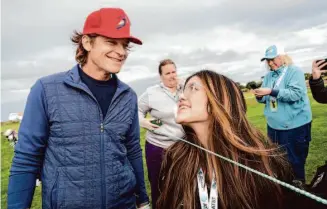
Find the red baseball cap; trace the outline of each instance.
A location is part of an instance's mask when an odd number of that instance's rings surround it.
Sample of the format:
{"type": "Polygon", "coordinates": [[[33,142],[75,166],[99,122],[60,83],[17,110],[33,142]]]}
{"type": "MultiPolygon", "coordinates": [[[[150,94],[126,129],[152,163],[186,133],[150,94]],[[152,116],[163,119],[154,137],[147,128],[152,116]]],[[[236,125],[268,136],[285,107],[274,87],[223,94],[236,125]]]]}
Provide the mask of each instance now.
{"type": "Polygon", "coordinates": [[[122,9],[118,8],[102,8],[99,10],[95,11],[88,15],[84,24],[83,34],[96,34],[104,36],[110,38],[128,38],[132,42],[136,44],[142,45],[142,41],[135,37],[130,35],[130,27],[131,23],[126,13],[122,9]]]}

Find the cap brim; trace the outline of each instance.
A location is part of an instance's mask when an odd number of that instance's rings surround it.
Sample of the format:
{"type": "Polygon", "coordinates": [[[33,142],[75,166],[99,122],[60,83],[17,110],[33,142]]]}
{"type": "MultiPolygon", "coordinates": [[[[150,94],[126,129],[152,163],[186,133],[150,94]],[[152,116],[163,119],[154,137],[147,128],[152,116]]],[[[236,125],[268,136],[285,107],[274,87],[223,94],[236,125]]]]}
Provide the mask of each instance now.
{"type": "Polygon", "coordinates": [[[130,42],[140,45],[142,45],[143,44],[141,40],[133,36],[127,36],[129,37],[123,36],[115,36],[112,34],[108,34],[104,32],[95,31],[89,30],[91,31],[84,31],[83,34],[85,35],[94,33],[105,37],[114,39],[117,38],[125,38],[130,40],[130,42]]]}
{"type": "Polygon", "coordinates": [[[274,56],[270,57],[263,57],[261,60],[261,62],[267,59],[273,59],[277,57],[278,56],[274,56]]]}
{"type": "Polygon", "coordinates": [[[141,40],[135,37],[131,36],[128,38],[131,42],[132,42],[136,44],[141,45],[143,44],[141,40]]]}

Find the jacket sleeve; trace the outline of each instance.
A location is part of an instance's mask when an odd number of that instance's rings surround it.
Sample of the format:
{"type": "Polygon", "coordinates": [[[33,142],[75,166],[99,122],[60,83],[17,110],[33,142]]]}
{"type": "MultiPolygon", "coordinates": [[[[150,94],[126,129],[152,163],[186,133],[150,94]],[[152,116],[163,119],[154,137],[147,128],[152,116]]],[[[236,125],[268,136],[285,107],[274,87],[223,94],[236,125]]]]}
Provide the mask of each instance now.
{"type": "Polygon", "coordinates": [[[135,99],[135,105],[133,117],[133,121],[129,131],[127,135],[126,142],[127,155],[130,162],[134,170],[137,182],[136,191],[136,197],[137,197],[136,201],[138,205],[144,203],[149,202],[149,199],[147,195],[146,190],[144,178],[144,172],[143,165],[142,150],[140,144],[140,128],[139,124],[137,103],[135,99]]]}
{"type": "Polygon", "coordinates": [[[294,70],[292,71],[290,76],[289,81],[287,84],[287,88],[280,88],[278,92],[277,99],[284,102],[294,102],[300,100],[303,96],[306,89],[305,83],[305,79],[304,74],[301,70],[294,70]]]}
{"type": "Polygon", "coordinates": [[[15,151],[10,172],[8,188],[8,208],[30,208],[34,193],[36,177],[40,172],[44,156],[44,154],[49,133],[49,129],[47,113],[47,106],[43,86],[39,79],[32,87],[27,100],[22,121],[18,133],[18,141],[15,147],[15,151]]]}
{"type": "Polygon", "coordinates": [[[320,78],[317,80],[313,80],[312,76],[311,78],[310,76],[309,82],[313,98],[318,102],[321,103],[327,104],[327,87],[324,86],[324,82],[322,78],[320,78]]]}
{"type": "MultiPolygon", "coordinates": [[[[266,102],[267,96],[262,96],[264,97],[256,97],[257,102],[265,104],[266,102]]],[[[267,76],[264,77],[261,87],[263,87],[261,88],[267,87],[267,76]]]]}
{"type": "Polygon", "coordinates": [[[138,104],[138,111],[139,119],[142,120],[151,109],[149,105],[149,96],[147,91],[146,91],[139,97],[138,104]]]}

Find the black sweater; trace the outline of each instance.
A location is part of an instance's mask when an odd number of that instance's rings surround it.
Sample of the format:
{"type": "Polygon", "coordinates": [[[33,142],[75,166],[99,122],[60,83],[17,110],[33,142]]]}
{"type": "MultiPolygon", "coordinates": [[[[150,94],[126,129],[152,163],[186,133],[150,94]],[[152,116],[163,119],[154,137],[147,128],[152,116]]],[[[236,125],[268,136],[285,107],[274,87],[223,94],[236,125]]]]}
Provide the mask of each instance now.
{"type": "Polygon", "coordinates": [[[314,81],[311,75],[309,82],[309,83],[313,97],[317,102],[327,104],[327,87],[324,86],[324,82],[322,78],[320,77],[319,79],[315,80],[314,81]]]}

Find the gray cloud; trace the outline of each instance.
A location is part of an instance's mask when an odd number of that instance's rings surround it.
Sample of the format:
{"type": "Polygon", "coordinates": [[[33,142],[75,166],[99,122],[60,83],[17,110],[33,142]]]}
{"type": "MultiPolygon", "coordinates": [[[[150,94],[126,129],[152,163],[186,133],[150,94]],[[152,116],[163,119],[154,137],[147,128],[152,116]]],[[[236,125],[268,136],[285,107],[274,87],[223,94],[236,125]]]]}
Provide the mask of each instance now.
{"type": "Polygon", "coordinates": [[[8,97],[15,95],[15,102],[2,102],[2,114],[5,118],[10,111],[21,111],[28,93],[23,89],[29,89],[35,80],[42,76],[70,69],[75,64],[74,57],[74,48],[69,39],[72,34],[73,30],[81,30],[86,16],[89,12],[104,6],[122,7],[126,10],[132,22],[132,32],[144,41],[144,45],[133,50],[119,76],[127,79],[133,88],[140,94],[148,86],[158,82],[157,69],[159,60],[166,58],[173,58],[183,76],[205,67],[209,67],[238,81],[244,82],[259,77],[265,73],[259,66],[259,59],[265,47],[278,39],[287,45],[287,50],[292,51],[295,60],[302,68],[306,72],[310,71],[311,59],[315,57],[327,56],[327,32],[320,35],[315,31],[308,35],[300,36],[294,32],[312,28],[318,25],[326,24],[327,15],[325,11],[327,4],[326,0],[279,0],[270,2],[259,0],[244,1],[238,0],[203,0],[197,3],[185,0],[178,1],[172,0],[163,1],[155,0],[121,1],[115,0],[73,1],[59,0],[55,1],[45,0],[39,0],[29,1],[18,0],[2,2],[1,20],[2,76],[2,96],[8,97]],[[141,77],[152,76],[150,80],[141,77]]]}
{"type": "Polygon", "coordinates": [[[239,54],[238,52],[230,50],[222,53],[221,54],[212,50],[204,48],[200,49],[198,49],[189,53],[182,54],[176,53],[172,53],[167,56],[168,57],[173,59],[178,65],[182,66],[186,66],[203,65],[209,62],[221,63],[226,62],[232,61],[240,59],[246,59],[248,56],[248,54],[239,54]]]}
{"type": "MultiPolygon", "coordinates": [[[[183,6],[175,7],[173,3],[171,7],[167,6],[148,7],[143,4],[139,6],[128,3],[122,3],[131,16],[133,31],[141,36],[145,41],[155,34],[162,34],[173,35],[190,32],[197,30],[207,31],[216,26],[238,25],[242,30],[249,31],[258,32],[263,35],[269,35],[273,36],[275,30],[283,30],[287,31],[309,27],[312,25],[325,23],[327,18],[327,13],[325,12],[326,0],[317,0],[313,3],[310,1],[278,1],[270,2],[255,0],[250,1],[230,0],[210,7],[201,7],[201,3],[195,7],[186,0],[183,6]]],[[[81,30],[83,21],[88,12],[100,5],[99,1],[93,1],[93,6],[91,2],[83,1],[69,1],[73,3],[66,3],[63,1],[56,1],[40,0],[27,3],[23,1],[8,1],[3,2],[2,24],[3,40],[3,59],[16,59],[23,55],[30,54],[57,45],[70,45],[69,38],[74,29],[81,30]],[[85,5],[80,7],[76,5],[85,5]]],[[[118,5],[118,3],[113,2],[112,5],[118,5]]]]}

